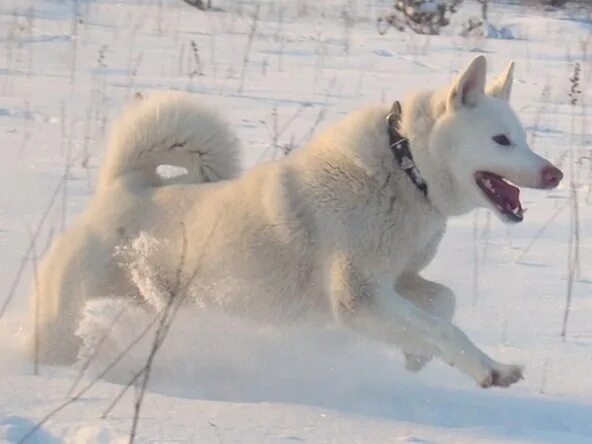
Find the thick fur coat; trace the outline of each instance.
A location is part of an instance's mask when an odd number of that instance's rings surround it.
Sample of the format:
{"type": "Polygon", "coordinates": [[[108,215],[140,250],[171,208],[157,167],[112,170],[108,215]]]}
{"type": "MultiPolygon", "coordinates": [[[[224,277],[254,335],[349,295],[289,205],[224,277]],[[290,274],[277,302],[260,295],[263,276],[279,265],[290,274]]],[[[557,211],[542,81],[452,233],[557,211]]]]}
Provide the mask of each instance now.
{"type": "Polygon", "coordinates": [[[97,191],[83,214],[54,244],[39,268],[40,357],[47,362],[68,362],[75,359],[79,344],[75,332],[85,301],[101,297],[141,297],[115,251],[144,233],[159,240],[149,260],[162,286],[171,286],[180,270],[195,303],[246,316],[282,322],[304,317],[322,320],[336,320],[366,336],[398,346],[406,353],[408,369],[417,370],[433,357],[439,357],[469,375],[481,386],[507,386],[522,378],[522,367],[497,363],[480,350],[451,322],[456,302],[450,289],[422,278],[419,273],[433,258],[446,227],[446,218],[482,206],[503,214],[475,183],[475,173],[482,170],[495,173],[517,185],[544,188],[557,185],[561,173],[529,149],[522,127],[508,104],[513,65],[485,91],[485,59],[479,56],[449,87],[438,92],[421,92],[404,100],[400,132],[410,140],[413,157],[429,189],[426,199],[398,166],[390,149],[386,118],[390,107],[379,105],[358,110],[320,134],[311,143],[280,160],[263,164],[239,177],[237,140],[225,122],[195,97],[179,92],[157,93],[130,106],[115,126],[97,191]],[[163,180],[155,170],[162,163],[186,168],[188,175],[163,180]],[[512,141],[511,149],[497,147],[492,137],[503,132],[512,141]]]}

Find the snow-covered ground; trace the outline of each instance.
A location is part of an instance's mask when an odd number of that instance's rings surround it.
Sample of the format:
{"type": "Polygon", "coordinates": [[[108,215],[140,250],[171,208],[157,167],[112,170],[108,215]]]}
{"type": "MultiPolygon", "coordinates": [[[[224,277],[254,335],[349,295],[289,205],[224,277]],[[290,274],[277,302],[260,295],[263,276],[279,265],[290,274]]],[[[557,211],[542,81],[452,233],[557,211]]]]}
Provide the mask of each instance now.
{"type": "MultiPolygon", "coordinates": [[[[592,27],[575,12],[551,12],[498,3],[490,5],[491,24],[512,29],[515,40],[460,38],[456,28],[470,15],[478,14],[478,6],[467,1],[444,35],[429,37],[390,31],[383,37],[376,32],[375,19],[391,2],[368,1],[214,0],[215,10],[203,13],[178,0],[0,0],[0,308],[16,288],[0,324],[0,441],[18,442],[40,419],[69,398],[79,368],[40,367],[38,377],[22,354],[21,339],[28,326],[24,320],[35,260],[45,249],[49,239],[80,212],[94,187],[109,123],[136,92],[170,88],[194,91],[225,111],[242,141],[245,168],[301,145],[318,129],[365,103],[401,99],[412,89],[442,86],[477,53],[487,54],[492,75],[513,59],[518,63],[512,101],[527,128],[535,149],[575,175],[579,201],[580,259],[566,341],[560,337],[567,284],[567,259],[571,207],[569,177],[557,191],[522,191],[529,211],[523,224],[506,227],[485,211],[451,220],[448,233],[427,275],[454,288],[458,299],[457,323],[484,349],[500,360],[524,363],[527,379],[507,390],[482,390],[455,370],[435,361],[417,375],[406,373],[399,353],[334,327],[316,330],[293,326],[282,330],[217,316],[181,311],[156,361],[138,429],[138,442],[261,443],[265,442],[362,443],[537,442],[592,443],[592,186],[591,139],[584,106],[569,105],[569,82],[575,61],[583,63],[580,104],[590,100],[592,27]],[[35,239],[32,255],[25,255],[31,238],[35,239]]],[[[41,427],[27,442],[126,442],[133,414],[134,390],[125,395],[105,420],[100,417],[144,359],[145,345],[139,344],[118,368],[41,427]]],[[[129,312],[113,329],[116,337],[132,339],[145,314],[129,312]]],[[[109,361],[97,359],[77,387],[84,387],[109,361]]],[[[100,307],[86,317],[86,328],[108,323],[100,307]]]]}

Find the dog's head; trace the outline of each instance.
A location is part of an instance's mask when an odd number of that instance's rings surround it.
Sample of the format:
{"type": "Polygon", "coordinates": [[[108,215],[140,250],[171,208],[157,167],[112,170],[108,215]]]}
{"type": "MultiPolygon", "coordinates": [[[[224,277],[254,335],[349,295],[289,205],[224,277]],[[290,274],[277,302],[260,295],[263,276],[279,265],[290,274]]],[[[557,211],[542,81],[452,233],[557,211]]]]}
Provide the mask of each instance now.
{"type": "Polygon", "coordinates": [[[447,198],[450,202],[449,214],[459,214],[478,207],[491,208],[503,221],[522,222],[524,212],[519,197],[519,187],[550,189],[556,187],[563,177],[562,172],[548,161],[532,151],[527,142],[525,131],[509,104],[513,73],[513,63],[491,84],[486,87],[486,59],[478,55],[446,91],[440,104],[441,110],[430,135],[430,151],[437,156],[446,173],[449,191],[447,198]]]}

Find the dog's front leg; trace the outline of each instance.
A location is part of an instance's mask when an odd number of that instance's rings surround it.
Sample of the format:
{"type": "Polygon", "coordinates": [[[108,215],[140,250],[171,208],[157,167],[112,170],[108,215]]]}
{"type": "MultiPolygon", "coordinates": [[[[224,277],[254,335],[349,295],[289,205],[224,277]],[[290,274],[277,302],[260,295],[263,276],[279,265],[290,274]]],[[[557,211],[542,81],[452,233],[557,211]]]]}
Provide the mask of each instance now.
{"type": "Polygon", "coordinates": [[[329,290],[334,314],[339,321],[362,334],[400,347],[422,356],[436,356],[470,376],[482,387],[498,386],[506,387],[522,379],[522,370],[520,366],[502,364],[494,361],[472,343],[463,332],[447,320],[429,313],[400,295],[395,290],[391,282],[378,276],[372,276],[356,267],[355,261],[345,255],[341,255],[332,262],[329,272],[329,290]]]}
{"type": "MultiPolygon", "coordinates": [[[[456,298],[452,290],[441,284],[427,280],[422,277],[416,272],[404,272],[398,279],[395,286],[395,291],[400,295],[426,311],[432,315],[439,317],[447,321],[451,322],[454,315],[456,304],[456,298]]],[[[434,357],[430,355],[420,355],[411,351],[403,350],[406,360],[406,368],[411,371],[417,372],[422,368],[434,357]]]]}

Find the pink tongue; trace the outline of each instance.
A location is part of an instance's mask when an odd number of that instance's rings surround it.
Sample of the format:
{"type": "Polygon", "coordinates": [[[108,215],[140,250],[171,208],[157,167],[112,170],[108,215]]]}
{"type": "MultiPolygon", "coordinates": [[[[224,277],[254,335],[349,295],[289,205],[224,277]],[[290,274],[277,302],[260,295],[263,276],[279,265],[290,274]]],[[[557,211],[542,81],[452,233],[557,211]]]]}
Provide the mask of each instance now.
{"type": "Polygon", "coordinates": [[[502,179],[495,178],[493,180],[496,191],[501,196],[510,203],[512,209],[521,208],[521,205],[519,197],[520,191],[517,187],[514,187],[506,183],[502,179]]]}

